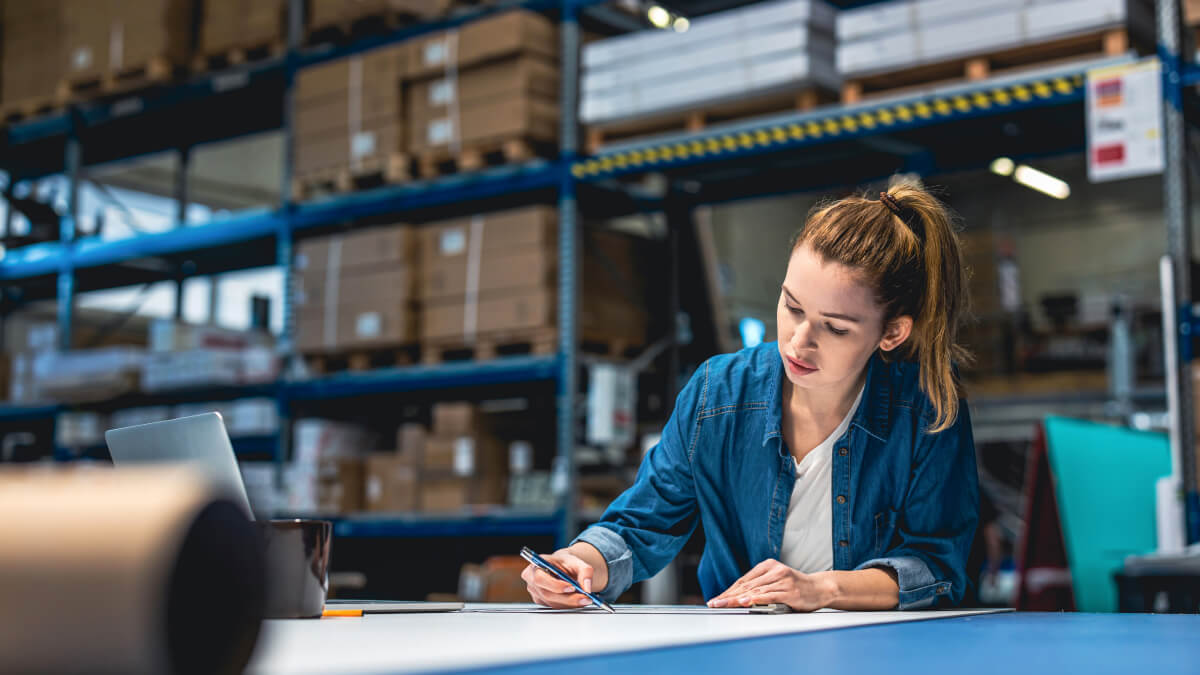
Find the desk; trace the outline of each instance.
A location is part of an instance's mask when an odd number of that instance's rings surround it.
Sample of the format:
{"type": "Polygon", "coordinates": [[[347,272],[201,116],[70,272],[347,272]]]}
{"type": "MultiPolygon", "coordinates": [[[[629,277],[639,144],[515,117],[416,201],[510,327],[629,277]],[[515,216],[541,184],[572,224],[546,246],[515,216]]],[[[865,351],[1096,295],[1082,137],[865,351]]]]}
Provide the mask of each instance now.
{"type": "Polygon", "coordinates": [[[248,673],[381,673],[443,671],[550,674],[568,672],[576,674],[748,672],[865,673],[871,675],[993,673],[1008,675],[1126,673],[1157,675],[1200,672],[1200,615],[979,614],[944,612],[815,613],[770,616],[693,614],[669,615],[578,613],[467,613],[380,615],[357,618],[267,622],[248,673]]]}

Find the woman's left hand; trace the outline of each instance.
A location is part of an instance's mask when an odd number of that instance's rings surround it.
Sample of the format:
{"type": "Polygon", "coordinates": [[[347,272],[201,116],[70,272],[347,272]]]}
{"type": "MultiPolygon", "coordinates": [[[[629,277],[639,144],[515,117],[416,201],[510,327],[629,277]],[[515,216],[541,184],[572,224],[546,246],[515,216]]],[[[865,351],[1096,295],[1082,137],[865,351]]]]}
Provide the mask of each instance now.
{"type": "Polygon", "coordinates": [[[716,608],[727,607],[743,607],[774,603],[785,603],[795,611],[808,612],[826,607],[833,602],[835,591],[831,578],[827,575],[801,573],[774,559],[769,559],[760,563],[723,593],[709,601],[708,606],[716,608]]]}

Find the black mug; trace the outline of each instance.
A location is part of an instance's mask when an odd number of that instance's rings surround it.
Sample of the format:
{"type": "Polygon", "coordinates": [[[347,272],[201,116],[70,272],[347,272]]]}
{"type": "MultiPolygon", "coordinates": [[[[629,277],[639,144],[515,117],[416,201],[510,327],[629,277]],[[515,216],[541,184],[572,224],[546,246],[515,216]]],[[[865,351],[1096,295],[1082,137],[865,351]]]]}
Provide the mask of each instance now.
{"type": "Polygon", "coordinates": [[[328,587],[328,570],[332,537],[332,522],[320,520],[288,519],[263,521],[257,523],[263,540],[266,566],[266,618],[321,618],[328,587]]]}

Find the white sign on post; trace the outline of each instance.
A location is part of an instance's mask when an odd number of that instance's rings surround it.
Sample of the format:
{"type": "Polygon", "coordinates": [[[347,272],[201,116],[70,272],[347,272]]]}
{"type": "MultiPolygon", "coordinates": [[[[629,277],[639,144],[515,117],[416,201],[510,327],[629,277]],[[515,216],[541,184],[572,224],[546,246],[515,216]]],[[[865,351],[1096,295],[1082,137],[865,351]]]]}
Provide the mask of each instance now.
{"type": "Polygon", "coordinates": [[[1164,167],[1161,66],[1157,59],[1152,58],[1135,63],[1096,69],[1088,71],[1086,94],[1088,170],[1091,183],[1161,173],[1164,167]]]}

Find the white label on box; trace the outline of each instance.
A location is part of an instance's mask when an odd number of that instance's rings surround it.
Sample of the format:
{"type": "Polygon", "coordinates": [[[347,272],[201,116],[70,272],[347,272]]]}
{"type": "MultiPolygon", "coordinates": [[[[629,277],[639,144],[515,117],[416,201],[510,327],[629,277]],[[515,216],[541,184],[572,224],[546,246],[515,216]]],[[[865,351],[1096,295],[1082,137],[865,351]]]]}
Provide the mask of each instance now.
{"type": "Polygon", "coordinates": [[[78,70],[89,68],[93,62],[93,56],[90,47],[85,46],[77,49],[71,54],[71,61],[72,67],[78,70]]]}
{"type": "Polygon", "coordinates": [[[452,141],[454,134],[454,126],[451,120],[447,118],[431,121],[428,126],[427,141],[432,145],[439,145],[446,144],[452,141]]]}
{"type": "Polygon", "coordinates": [[[382,482],[378,476],[373,475],[368,477],[365,486],[365,495],[368,503],[374,503],[380,501],[383,495],[383,491],[382,482]]]}
{"type": "Polygon", "coordinates": [[[425,65],[441,65],[446,62],[448,50],[446,42],[444,41],[430,42],[426,43],[423,53],[423,57],[425,65]]]}
{"type": "Polygon", "coordinates": [[[1086,97],[1088,164],[1089,179],[1092,183],[1159,173],[1164,169],[1164,152],[1162,134],[1161,68],[1158,59],[1151,58],[1137,63],[1088,71],[1086,97]]]}
{"type": "Polygon", "coordinates": [[[466,236],[464,228],[456,227],[442,232],[439,238],[439,251],[441,255],[448,256],[458,255],[464,252],[466,248],[466,236]]]}
{"type": "Polygon", "coordinates": [[[369,312],[358,315],[355,325],[356,335],[359,337],[376,337],[381,334],[382,324],[382,320],[379,312],[369,312]]]}
{"type": "Polygon", "coordinates": [[[374,132],[358,132],[352,137],[351,144],[351,158],[355,159],[372,154],[376,151],[376,140],[374,132]]]}
{"type": "Polygon", "coordinates": [[[442,106],[451,104],[455,98],[455,83],[448,79],[436,80],[431,86],[430,91],[430,105],[442,106]]]}
{"type": "Polygon", "coordinates": [[[454,473],[459,476],[469,476],[473,474],[475,466],[474,447],[474,442],[472,438],[466,437],[460,437],[455,440],[454,446],[453,469],[454,473]]]}
{"type": "Polygon", "coordinates": [[[517,475],[526,474],[532,470],[533,456],[533,452],[532,445],[526,441],[516,441],[511,444],[509,450],[510,470],[512,474],[517,475]]]}

